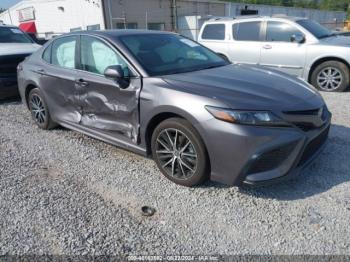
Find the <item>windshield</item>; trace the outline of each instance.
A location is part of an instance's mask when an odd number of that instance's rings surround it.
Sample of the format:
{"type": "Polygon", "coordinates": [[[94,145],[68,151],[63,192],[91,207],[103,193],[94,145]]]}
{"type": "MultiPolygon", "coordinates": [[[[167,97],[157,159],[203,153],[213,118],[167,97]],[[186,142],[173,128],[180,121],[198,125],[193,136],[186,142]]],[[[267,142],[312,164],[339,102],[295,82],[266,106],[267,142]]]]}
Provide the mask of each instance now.
{"type": "Polygon", "coordinates": [[[227,65],[229,63],[213,52],[193,41],[174,34],[142,34],[138,35],[127,35],[120,38],[122,42],[144,68],[150,76],[156,76],[181,73],[200,70],[227,65]]]}
{"type": "Polygon", "coordinates": [[[300,20],[296,22],[303,27],[311,33],[317,38],[319,39],[331,36],[333,35],[331,31],[326,28],[318,23],[312,20],[306,19],[302,19],[304,20],[300,20]]]}
{"type": "Polygon", "coordinates": [[[33,43],[31,39],[24,33],[19,29],[18,28],[4,27],[0,27],[0,43],[33,43]]]}

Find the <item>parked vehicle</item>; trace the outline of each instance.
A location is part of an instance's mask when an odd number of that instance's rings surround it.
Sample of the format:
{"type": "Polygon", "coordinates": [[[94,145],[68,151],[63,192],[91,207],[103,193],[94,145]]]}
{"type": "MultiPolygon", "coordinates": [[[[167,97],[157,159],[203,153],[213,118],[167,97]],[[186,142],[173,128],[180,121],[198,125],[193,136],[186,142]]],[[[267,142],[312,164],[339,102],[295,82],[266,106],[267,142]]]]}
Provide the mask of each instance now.
{"type": "Polygon", "coordinates": [[[34,43],[29,36],[28,36],[17,27],[5,25],[0,22],[0,99],[14,96],[18,96],[17,79],[16,71],[17,65],[33,52],[40,48],[40,46],[34,43]]]}
{"type": "Polygon", "coordinates": [[[327,139],[331,117],[323,99],[315,89],[304,82],[286,75],[258,68],[241,65],[233,65],[208,49],[177,34],[153,31],[121,30],[117,31],[71,33],[52,40],[18,67],[18,80],[21,97],[30,110],[35,123],[42,129],[51,129],[58,124],[110,143],[144,155],[152,155],[162,173],[169,179],[184,186],[195,186],[208,179],[232,185],[269,183],[281,179],[293,177],[317,155],[327,139]]]}
{"type": "Polygon", "coordinates": [[[203,24],[199,37],[199,42],[235,63],[239,63],[259,65],[279,70],[303,79],[322,91],[344,91],[350,84],[349,68],[350,62],[350,38],[333,33],[313,20],[302,18],[282,16],[269,17],[249,16],[248,17],[228,18],[220,18],[212,19],[203,24]]]}
{"type": "Polygon", "coordinates": [[[40,45],[43,45],[48,41],[44,38],[38,38],[36,34],[32,33],[28,33],[27,31],[27,35],[36,43],[40,45]]]}

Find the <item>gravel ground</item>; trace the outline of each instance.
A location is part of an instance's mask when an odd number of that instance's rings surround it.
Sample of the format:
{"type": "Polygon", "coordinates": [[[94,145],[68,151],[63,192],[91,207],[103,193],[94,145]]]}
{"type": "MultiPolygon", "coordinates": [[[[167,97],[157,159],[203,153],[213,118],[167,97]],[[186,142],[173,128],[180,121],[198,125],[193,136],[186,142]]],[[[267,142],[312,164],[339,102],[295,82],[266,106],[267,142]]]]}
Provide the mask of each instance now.
{"type": "Polygon", "coordinates": [[[350,254],[350,231],[349,227],[350,207],[350,166],[348,161],[350,153],[350,93],[336,94],[323,94],[334,116],[329,142],[321,156],[297,179],[283,184],[257,189],[229,187],[209,182],[202,187],[190,189],[175,185],[164,178],[157,169],[153,161],[66,129],[61,128],[51,131],[41,131],[33,124],[25,107],[18,102],[6,102],[0,105],[0,254],[59,254],[80,255],[177,254],[350,254]],[[140,207],[148,204],[157,210],[155,215],[147,218],[140,215],[140,207]]]}

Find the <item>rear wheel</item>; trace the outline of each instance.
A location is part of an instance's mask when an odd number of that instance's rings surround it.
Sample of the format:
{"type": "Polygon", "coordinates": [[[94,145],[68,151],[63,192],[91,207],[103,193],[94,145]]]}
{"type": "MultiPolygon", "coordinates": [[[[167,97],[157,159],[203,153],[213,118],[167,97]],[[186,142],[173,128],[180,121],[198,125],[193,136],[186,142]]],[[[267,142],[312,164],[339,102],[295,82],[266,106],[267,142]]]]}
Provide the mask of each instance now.
{"type": "Polygon", "coordinates": [[[201,184],[208,179],[208,175],[210,170],[209,163],[205,146],[197,131],[193,128],[191,124],[185,120],[180,118],[171,118],[159,124],[152,135],[152,153],[154,159],[162,173],[170,180],[178,184],[189,187],[201,184]]]}
{"type": "Polygon", "coordinates": [[[335,61],[328,61],[323,63],[316,67],[312,74],[311,78],[311,82],[313,86],[322,91],[331,92],[343,92],[349,86],[350,80],[349,74],[349,70],[348,66],[341,62],[335,61]]]}
{"type": "Polygon", "coordinates": [[[39,88],[35,88],[30,91],[28,98],[28,103],[31,114],[33,119],[40,128],[46,130],[54,128],[54,127],[58,125],[52,121],[47,105],[41,92],[39,88]]]}

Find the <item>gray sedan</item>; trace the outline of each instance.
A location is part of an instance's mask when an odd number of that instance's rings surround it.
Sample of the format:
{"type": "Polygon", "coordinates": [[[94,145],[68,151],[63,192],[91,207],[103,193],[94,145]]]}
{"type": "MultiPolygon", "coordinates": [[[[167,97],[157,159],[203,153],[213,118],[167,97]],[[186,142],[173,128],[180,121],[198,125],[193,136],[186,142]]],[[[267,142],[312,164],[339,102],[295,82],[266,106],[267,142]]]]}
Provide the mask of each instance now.
{"type": "Polygon", "coordinates": [[[304,82],[276,72],[242,65],[233,65],[199,44],[175,34],[161,32],[130,30],[72,33],[53,40],[18,66],[18,80],[21,97],[30,110],[34,121],[41,129],[50,129],[60,125],[143,155],[153,157],[162,173],[173,182],[186,186],[198,185],[208,179],[232,185],[260,185],[293,177],[319,153],[327,138],[330,126],[331,116],[323,99],[313,88],[304,82]]]}

